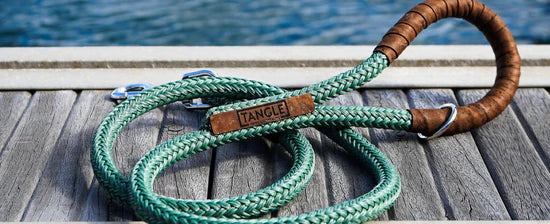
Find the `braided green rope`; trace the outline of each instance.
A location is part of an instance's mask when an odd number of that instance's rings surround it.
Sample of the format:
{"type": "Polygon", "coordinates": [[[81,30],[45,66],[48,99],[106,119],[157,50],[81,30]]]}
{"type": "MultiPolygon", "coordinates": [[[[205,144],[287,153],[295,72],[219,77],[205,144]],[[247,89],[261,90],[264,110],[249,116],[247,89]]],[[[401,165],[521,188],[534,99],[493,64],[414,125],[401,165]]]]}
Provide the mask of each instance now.
{"type": "Polygon", "coordinates": [[[109,113],[100,125],[94,137],[91,153],[91,159],[94,171],[99,182],[118,203],[132,207],[140,218],[153,223],[281,223],[319,223],[323,222],[340,223],[359,223],[374,218],[389,208],[396,200],[400,191],[400,183],[398,173],[387,158],[361,135],[348,128],[352,126],[384,128],[406,130],[410,126],[411,116],[407,110],[372,107],[319,106],[318,105],[343,93],[356,89],[379,74],[387,65],[387,57],[380,53],[374,53],[371,57],[353,69],[332,78],[300,90],[289,92],[274,86],[254,81],[235,78],[222,78],[204,77],[182,80],[154,87],[119,105],[109,113]],[[155,194],[152,188],[152,184],[159,173],[176,162],[198,152],[232,142],[280,132],[280,140],[294,158],[294,164],[289,173],[269,187],[256,192],[231,198],[211,200],[187,200],[175,199],[155,194]],[[129,123],[140,115],[160,106],[177,101],[199,97],[237,99],[255,99],[219,106],[210,110],[207,115],[238,109],[310,92],[318,108],[311,113],[271,123],[217,135],[211,133],[207,124],[199,130],[177,137],[161,144],[145,155],[135,166],[129,180],[120,173],[114,164],[112,156],[112,147],[118,133],[129,123]],[[363,164],[376,175],[378,183],[373,190],[357,198],[335,206],[295,216],[266,219],[244,219],[258,216],[277,209],[296,197],[305,187],[313,172],[313,151],[304,136],[292,130],[312,126],[322,130],[329,137],[362,160],[363,164]]]}

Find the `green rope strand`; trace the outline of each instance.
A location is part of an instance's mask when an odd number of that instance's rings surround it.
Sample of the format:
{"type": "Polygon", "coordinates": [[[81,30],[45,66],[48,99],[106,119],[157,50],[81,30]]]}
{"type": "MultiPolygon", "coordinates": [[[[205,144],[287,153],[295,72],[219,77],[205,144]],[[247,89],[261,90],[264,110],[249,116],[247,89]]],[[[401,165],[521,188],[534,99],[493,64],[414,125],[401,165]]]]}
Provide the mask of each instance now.
{"type": "Polygon", "coordinates": [[[400,192],[400,183],[398,174],[387,158],[361,135],[348,128],[352,126],[385,128],[405,130],[410,126],[411,116],[407,110],[371,107],[322,106],[318,105],[341,94],[356,89],[379,74],[387,65],[387,57],[380,53],[374,53],[371,57],[353,69],[329,79],[297,91],[288,92],[278,87],[255,81],[233,78],[224,78],[203,77],[182,80],[161,85],[148,90],[129,100],[123,102],[107,115],[95,133],[91,153],[91,159],[94,172],[100,183],[118,203],[129,206],[134,209],[136,215],[148,222],[157,223],[309,223],[331,222],[338,223],[359,223],[374,218],[386,210],[394,203],[400,192]],[[231,198],[210,200],[187,200],[175,199],[155,194],[151,186],[158,174],[176,162],[196,153],[229,143],[274,133],[281,133],[280,140],[294,158],[294,164],[288,174],[272,185],[259,191],[231,198]],[[177,101],[199,97],[233,99],[254,99],[247,101],[240,101],[211,109],[207,114],[206,120],[212,114],[251,106],[299,95],[306,93],[311,93],[318,109],[311,113],[271,123],[217,135],[211,133],[208,126],[204,125],[201,130],[185,134],[163,143],[144,156],[135,166],[129,180],[120,173],[113,163],[112,147],[117,135],[130,122],[144,113],[160,106],[177,101]],[[284,205],[295,197],[303,190],[313,174],[314,156],[311,146],[304,136],[293,130],[311,126],[319,128],[329,137],[362,160],[363,164],[376,175],[378,183],[373,190],[355,199],[327,208],[295,216],[266,219],[245,219],[268,213],[284,205]]]}
{"type": "Polygon", "coordinates": [[[298,90],[281,94],[248,101],[234,103],[213,108],[207,113],[207,118],[211,114],[248,107],[264,103],[278,100],[307,93],[311,94],[315,103],[320,104],[337,96],[356,89],[360,87],[365,83],[376,77],[381,71],[387,67],[388,62],[387,57],[383,54],[376,51],[373,55],[352,69],[337,75],[331,78],[309,86],[298,90]]]}
{"type": "MultiPolygon", "coordinates": [[[[191,142],[183,140],[206,134],[205,139],[210,141],[203,142],[203,147],[220,144],[222,137],[208,136],[208,132],[202,131],[191,133],[175,138],[173,142],[167,142],[160,145],[141,159],[133,170],[131,178],[134,196],[132,206],[139,209],[138,215],[143,219],[151,223],[264,223],[359,223],[376,217],[387,209],[393,204],[400,192],[400,183],[398,173],[385,156],[373,145],[367,141],[360,135],[350,129],[344,129],[328,135],[330,137],[360,158],[366,167],[376,173],[378,184],[373,190],[357,198],[335,206],[295,216],[266,219],[236,219],[213,217],[195,214],[186,209],[184,200],[161,198],[152,191],[152,184],[156,176],[162,171],[178,160],[183,159],[183,155],[188,153],[195,148],[190,146],[191,142]]],[[[283,189],[272,192],[276,194],[284,194],[283,189]]]]}

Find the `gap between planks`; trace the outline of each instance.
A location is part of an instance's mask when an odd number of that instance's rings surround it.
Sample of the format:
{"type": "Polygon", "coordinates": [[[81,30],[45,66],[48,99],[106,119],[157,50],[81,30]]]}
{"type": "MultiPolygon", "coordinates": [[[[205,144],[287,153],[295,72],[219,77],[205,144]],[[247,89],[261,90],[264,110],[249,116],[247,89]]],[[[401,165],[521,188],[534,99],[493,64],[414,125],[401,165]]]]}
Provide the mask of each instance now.
{"type": "MultiPolygon", "coordinates": [[[[427,223],[434,224],[525,224],[550,224],[550,221],[542,220],[509,220],[489,221],[467,220],[436,221],[432,220],[428,221],[424,220],[418,221],[397,221],[394,220],[390,221],[370,221],[367,223],[378,224],[423,224],[427,223]]],[[[96,222],[24,222],[30,224],[59,224],[57,223],[66,224],[146,224],[145,222],[139,221],[110,222],[94,221],[96,222]]],[[[20,224],[20,222],[0,222],[0,224],[20,224]]]]}
{"type": "MultiPolygon", "coordinates": [[[[510,215],[513,219],[550,219],[550,195],[547,190],[550,189],[550,174],[543,162],[534,146],[534,143],[530,140],[515,114],[509,106],[506,110],[492,121],[472,131],[476,143],[491,175],[507,208],[510,215]]],[[[480,98],[489,90],[460,90],[458,93],[458,99],[461,104],[468,104],[480,98]]]]}
{"type": "MultiPolygon", "coordinates": [[[[164,119],[161,119],[162,115],[159,116],[159,115],[154,116],[154,119],[159,120],[157,121],[163,120],[162,125],[166,122],[167,116],[165,113],[164,119]]],[[[152,140],[150,141],[155,142],[159,139],[162,139],[162,137],[159,137],[157,133],[156,137],[154,134],[153,135],[150,135],[152,140]]],[[[158,133],[158,129],[160,128],[155,128],[157,129],[156,132],[158,133]]],[[[158,125],[154,125],[152,126],[158,127],[158,125]]],[[[204,188],[207,186],[200,186],[204,188]]],[[[153,133],[155,132],[155,130],[153,130],[153,133]]],[[[368,92],[367,95],[369,95],[368,92]]],[[[139,158],[139,156],[136,157],[139,158]]],[[[105,196],[103,195],[102,195],[103,197],[105,196]]],[[[521,89],[520,92],[522,91],[521,89]]],[[[80,101],[80,96],[79,99],[80,101]]],[[[387,99],[382,99],[385,100],[387,99]]],[[[478,141],[480,140],[475,140],[478,141]]]]}
{"type": "Polygon", "coordinates": [[[0,219],[13,221],[20,220],[24,213],[26,206],[31,199],[36,186],[42,175],[45,167],[57,142],[59,136],[67,118],[72,108],[73,103],[76,97],[76,93],[72,91],[39,91],[33,95],[27,108],[22,115],[18,124],[9,140],[3,149],[0,158],[0,195],[4,195],[4,203],[0,203],[0,219]]]}

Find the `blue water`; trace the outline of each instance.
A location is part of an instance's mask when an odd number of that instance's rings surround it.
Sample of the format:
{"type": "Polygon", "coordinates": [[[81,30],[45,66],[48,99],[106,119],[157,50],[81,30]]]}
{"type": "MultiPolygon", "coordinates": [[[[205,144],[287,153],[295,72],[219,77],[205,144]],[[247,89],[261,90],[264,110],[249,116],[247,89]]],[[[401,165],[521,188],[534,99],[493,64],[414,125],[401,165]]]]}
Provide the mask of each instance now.
{"type": "MultiPolygon", "coordinates": [[[[350,0],[332,1],[310,0],[279,0],[275,1],[259,0],[237,0],[231,1],[209,0],[169,0],[165,1],[153,0],[136,0],[132,1],[112,0],[85,1],[79,0],[41,1],[16,0],[0,0],[0,46],[55,46],[126,45],[343,45],[376,44],[387,30],[410,8],[417,4],[421,0],[374,0],[368,1],[350,0]]],[[[550,0],[481,0],[499,14],[511,29],[514,36],[519,43],[540,44],[550,44],[550,0]]],[[[414,44],[475,44],[486,43],[482,35],[472,25],[457,19],[452,19],[439,22],[427,29],[415,40],[414,44]]]]}

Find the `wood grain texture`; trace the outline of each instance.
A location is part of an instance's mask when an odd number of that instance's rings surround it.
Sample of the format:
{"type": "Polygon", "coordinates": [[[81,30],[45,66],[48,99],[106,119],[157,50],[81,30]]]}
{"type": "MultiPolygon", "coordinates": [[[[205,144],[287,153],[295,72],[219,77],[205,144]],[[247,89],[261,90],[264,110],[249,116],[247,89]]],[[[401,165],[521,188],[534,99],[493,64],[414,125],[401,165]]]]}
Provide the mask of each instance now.
{"type": "MultiPolygon", "coordinates": [[[[362,166],[360,161],[340,147],[327,137],[323,135],[322,142],[323,155],[325,158],[325,163],[327,175],[329,200],[329,205],[335,205],[353,199],[370,191],[376,184],[373,175],[367,172],[365,167],[362,166]]],[[[327,105],[337,105],[358,106],[363,105],[363,101],[359,92],[354,91],[338,97],[328,102],[327,105]]],[[[356,131],[369,138],[368,129],[362,128],[355,128],[356,131]]],[[[389,219],[386,212],[377,218],[383,220],[389,219]]]]}
{"type": "Polygon", "coordinates": [[[548,169],[550,166],[550,94],[545,89],[539,88],[537,89],[518,89],[518,90],[512,103],[512,107],[523,125],[527,133],[530,137],[541,156],[548,169]]]}
{"type": "MultiPolygon", "coordinates": [[[[390,219],[405,220],[435,220],[446,219],[442,201],[437,191],[433,177],[427,161],[425,152],[416,135],[402,131],[390,130],[372,129],[371,135],[374,142],[386,155],[396,167],[401,177],[402,191],[400,196],[390,212],[390,219]]],[[[394,108],[408,108],[407,97],[401,90],[374,90],[363,92],[363,98],[368,106],[376,106],[394,108]]]]}
{"type": "MultiPolygon", "coordinates": [[[[550,175],[529,138],[512,110],[508,107],[502,114],[492,121],[479,128],[473,130],[472,132],[482,156],[509,212],[510,216],[514,219],[550,219],[550,179],[550,175]]],[[[458,92],[459,103],[464,104],[471,103],[484,95],[488,90],[462,90],[458,92]]]]}
{"type": "Polygon", "coordinates": [[[89,222],[104,221],[108,220],[109,216],[107,208],[106,208],[109,201],[109,197],[107,192],[103,188],[99,186],[98,180],[94,178],[91,186],[79,221],[85,221],[89,222]]]}
{"type": "MultiPolygon", "coordinates": [[[[150,111],[139,117],[133,121],[121,131],[114,144],[113,155],[116,166],[127,178],[135,164],[145,153],[149,151],[155,146],[157,142],[163,114],[162,108],[150,111]]],[[[113,221],[120,221],[135,220],[133,213],[130,209],[122,207],[109,197],[107,193],[99,188],[97,181],[92,185],[85,207],[83,214],[81,217],[82,221],[100,220],[107,214],[106,220],[113,221]],[[93,198],[96,196],[101,198],[93,198]]]]}
{"type": "MultiPolygon", "coordinates": [[[[323,150],[321,142],[321,133],[312,128],[308,128],[300,130],[301,133],[305,135],[315,150],[315,167],[313,176],[306,188],[293,200],[286,205],[279,209],[277,215],[282,216],[296,215],[307,212],[327,207],[328,205],[328,200],[326,178],[324,162],[323,150]]],[[[279,144],[271,144],[270,146],[273,150],[275,155],[274,160],[274,167],[275,171],[274,180],[282,178],[289,170],[293,161],[289,153],[279,144]]]]}
{"type": "MultiPolygon", "coordinates": [[[[477,220],[473,221],[469,220],[464,221],[458,221],[452,220],[454,221],[430,221],[430,224],[549,224],[550,221],[542,220],[520,220],[492,221],[480,220],[482,221],[477,220]]],[[[145,222],[139,221],[131,221],[127,222],[61,222],[64,224],[146,224],[145,222]]],[[[369,221],[368,224],[425,224],[427,221],[369,221]]],[[[25,224],[54,224],[51,222],[28,222],[25,224]]],[[[5,222],[0,222],[2,224],[5,222]]]]}
{"type": "MultiPolygon", "coordinates": [[[[253,192],[266,187],[270,185],[274,182],[273,177],[273,156],[272,151],[268,146],[266,140],[262,138],[255,138],[244,141],[236,142],[216,148],[213,175],[210,197],[214,199],[226,198],[236,196],[253,192]]],[[[271,217],[269,213],[262,217],[271,217]]]]}
{"type": "Polygon", "coordinates": [[[20,220],[43,171],[69,114],[76,96],[76,93],[72,91],[39,91],[34,94],[28,107],[24,113],[10,140],[6,145],[0,158],[0,194],[3,198],[0,204],[0,221],[18,221],[20,220]]]}
{"type": "MultiPolygon", "coordinates": [[[[162,195],[184,199],[191,199],[202,200],[207,199],[208,193],[208,185],[210,168],[212,153],[212,149],[207,151],[194,155],[177,163],[166,170],[155,180],[154,187],[156,193],[162,195]]],[[[177,136],[197,130],[200,124],[200,120],[203,116],[205,112],[195,112],[187,110],[181,102],[176,102],[167,106],[165,110],[159,138],[159,144],[177,136]]]]}
{"type": "MultiPolygon", "coordinates": [[[[441,196],[445,205],[448,219],[465,220],[494,220],[511,219],[479,152],[472,136],[469,132],[459,134],[433,139],[425,142],[427,155],[441,196]]],[[[408,95],[411,107],[424,109],[429,108],[436,108],[441,105],[447,103],[458,104],[451,89],[423,89],[421,90],[411,90],[408,95]]]]}
{"type": "Polygon", "coordinates": [[[114,107],[114,103],[109,101],[106,97],[110,94],[106,91],[84,91],[78,96],[77,100],[55,147],[49,162],[46,167],[22,220],[25,221],[76,221],[80,218],[93,178],[93,173],[90,162],[89,152],[91,145],[93,133],[105,115],[114,107]]]}
{"type": "Polygon", "coordinates": [[[20,118],[28,104],[31,95],[29,92],[22,91],[18,92],[0,92],[0,108],[2,108],[2,112],[0,114],[0,124],[2,124],[0,131],[0,154],[8,139],[11,135],[20,118]]]}

